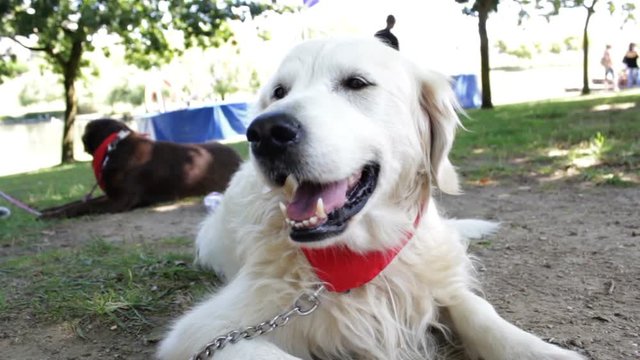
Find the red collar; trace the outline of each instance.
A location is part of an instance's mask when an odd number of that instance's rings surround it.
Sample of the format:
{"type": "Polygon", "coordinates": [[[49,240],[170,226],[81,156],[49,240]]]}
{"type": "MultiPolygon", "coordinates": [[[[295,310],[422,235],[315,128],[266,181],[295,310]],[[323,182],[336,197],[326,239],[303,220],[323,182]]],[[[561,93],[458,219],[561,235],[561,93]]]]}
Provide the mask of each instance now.
{"type": "MultiPolygon", "coordinates": [[[[314,269],[317,276],[325,283],[330,291],[337,292],[344,292],[361,286],[369,282],[385,269],[388,265],[404,247],[414,235],[414,231],[408,231],[402,244],[395,248],[388,249],[381,251],[373,251],[365,253],[357,253],[345,246],[338,245],[325,248],[301,248],[305,256],[314,269]]],[[[424,210],[424,205],[418,213],[414,222],[414,228],[417,228],[424,210]]]]}
{"type": "Polygon", "coordinates": [[[92,164],[95,176],[98,184],[103,191],[105,190],[105,184],[103,178],[102,173],[105,163],[105,159],[109,151],[109,146],[113,143],[118,139],[122,138],[119,132],[114,132],[107,137],[99,146],[93,154],[93,159],[92,164]]]}

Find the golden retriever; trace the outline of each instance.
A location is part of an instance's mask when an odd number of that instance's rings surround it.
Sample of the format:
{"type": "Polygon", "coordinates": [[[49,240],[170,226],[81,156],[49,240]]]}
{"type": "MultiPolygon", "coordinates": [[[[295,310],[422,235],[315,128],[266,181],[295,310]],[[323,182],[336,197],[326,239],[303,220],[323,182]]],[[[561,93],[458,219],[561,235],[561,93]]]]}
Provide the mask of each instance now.
{"type": "Polygon", "coordinates": [[[434,330],[459,340],[468,358],[490,360],[578,360],[582,355],[548,343],[504,320],[475,290],[476,284],[464,234],[485,234],[493,229],[494,223],[446,219],[440,214],[432,195],[436,188],[445,193],[458,193],[458,177],[447,157],[459,122],[455,99],[448,78],[434,72],[422,71],[397,52],[373,39],[346,38],[308,41],[294,48],[260,94],[256,117],[246,132],[253,154],[232,179],[220,209],[205,221],[196,241],[198,263],[225,275],[229,283],[177,320],[159,347],[160,359],[212,358],[217,359],[349,359],[410,360],[439,358],[434,330]],[[287,312],[300,294],[307,294],[297,301],[299,308],[287,312]]]}

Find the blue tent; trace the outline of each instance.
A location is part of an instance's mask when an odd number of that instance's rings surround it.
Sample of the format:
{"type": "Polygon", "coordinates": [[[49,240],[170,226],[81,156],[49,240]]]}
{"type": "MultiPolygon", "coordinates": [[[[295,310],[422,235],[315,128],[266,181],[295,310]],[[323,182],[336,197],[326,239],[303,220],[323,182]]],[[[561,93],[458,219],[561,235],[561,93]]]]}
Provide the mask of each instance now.
{"type": "Polygon", "coordinates": [[[480,107],[482,103],[481,96],[476,76],[471,74],[452,75],[453,84],[452,85],[457,98],[462,108],[467,109],[480,107]]]}
{"type": "Polygon", "coordinates": [[[168,141],[182,143],[202,143],[213,140],[227,139],[240,135],[244,135],[249,124],[247,103],[231,103],[185,109],[150,115],[143,118],[143,124],[140,130],[151,133],[153,138],[160,141],[168,141]]]}

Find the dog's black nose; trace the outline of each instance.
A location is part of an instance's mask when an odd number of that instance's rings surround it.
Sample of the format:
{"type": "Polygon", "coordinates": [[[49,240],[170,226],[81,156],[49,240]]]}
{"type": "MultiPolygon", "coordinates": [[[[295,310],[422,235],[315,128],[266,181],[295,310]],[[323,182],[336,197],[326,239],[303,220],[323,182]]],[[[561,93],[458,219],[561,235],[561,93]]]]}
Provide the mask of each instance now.
{"type": "Polygon", "coordinates": [[[251,144],[252,151],[258,156],[276,156],[282,154],[290,147],[299,143],[302,135],[302,126],[294,117],[288,114],[280,112],[274,113],[267,113],[255,118],[247,130],[247,139],[251,144]]]}

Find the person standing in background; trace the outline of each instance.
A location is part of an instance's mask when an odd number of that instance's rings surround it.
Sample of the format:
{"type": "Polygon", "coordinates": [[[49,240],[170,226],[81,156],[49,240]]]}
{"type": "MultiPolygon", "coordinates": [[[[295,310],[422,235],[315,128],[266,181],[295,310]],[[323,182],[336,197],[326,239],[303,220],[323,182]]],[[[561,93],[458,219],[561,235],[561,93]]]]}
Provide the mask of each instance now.
{"type": "Polygon", "coordinates": [[[396,21],[394,15],[388,15],[386,21],[387,25],[385,29],[380,30],[376,32],[374,36],[382,40],[386,44],[394,49],[399,50],[399,43],[397,37],[391,33],[391,30],[394,26],[396,21]]]}
{"type": "Polygon", "coordinates": [[[601,64],[604,68],[605,72],[604,77],[604,83],[606,88],[610,90],[616,90],[615,76],[613,68],[613,64],[610,53],[611,45],[606,45],[604,53],[601,59],[601,64]]]}
{"type": "Polygon", "coordinates": [[[630,43],[629,48],[624,57],[622,62],[626,65],[627,71],[627,88],[630,88],[635,85],[639,85],[639,81],[638,62],[637,63],[638,58],[638,54],[635,49],[635,43],[630,43]]]}

